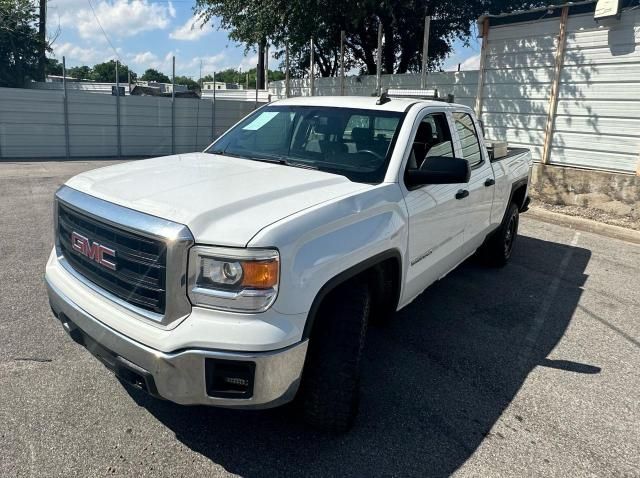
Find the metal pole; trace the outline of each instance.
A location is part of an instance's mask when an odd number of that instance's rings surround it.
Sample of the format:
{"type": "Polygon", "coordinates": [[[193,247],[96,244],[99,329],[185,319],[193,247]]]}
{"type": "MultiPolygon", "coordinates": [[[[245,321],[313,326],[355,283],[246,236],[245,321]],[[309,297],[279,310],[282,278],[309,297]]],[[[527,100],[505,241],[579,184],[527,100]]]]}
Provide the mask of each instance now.
{"type": "Polygon", "coordinates": [[[421,89],[425,89],[427,85],[426,84],[427,75],[428,55],[430,28],[431,17],[426,15],[425,20],[424,30],[423,47],[422,55],[421,78],[421,89]]]}
{"type": "Polygon", "coordinates": [[[258,105],[258,94],[259,82],[258,80],[261,73],[260,70],[260,65],[259,63],[256,67],[256,82],[255,97],[254,110],[257,109],[258,105]]]}
{"type": "Polygon", "coordinates": [[[290,86],[289,53],[289,45],[290,44],[286,43],[285,48],[285,97],[288,98],[290,97],[290,86]]]}
{"type": "Polygon", "coordinates": [[[345,95],[345,82],[344,59],[344,44],[346,35],[344,30],[342,30],[340,36],[340,91],[340,95],[343,96],[345,95]]]}
{"type": "Polygon", "coordinates": [[[172,61],[172,84],[171,107],[171,127],[172,149],[172,154],[175,154],[175,56],[173,56],[172,61]]]}
{"type": "Polygon", "coordinates": [[[116,116],[117,138],[117,154],[118,158],[121,158],[122,152],[121,142],[120,113],[120,101],[119,78],[119,73],[118,68],[119,64],[119,60],[116,60],[115,70],[116,80],[116,116]]]}
{"type": "Polygon", "coordinates": [[[381,86],[381,76],[382,64],[381,66],[382,58],[382,38],[383,34],[381,21],[379,22],[378,29],[377,54],[376,61],[376,95],[380,96],[382,87],[381,86]]]}
{"type": "Polygon", "coordinates": [[[63,85],[63,107],[64,117],[65,139],[66,159],[69,160],[70,158],[70,151],[69,132],[68,109],[67,87],[66,82],[66,60],[64,55],[62,59],[63,85]]]}
{"type": "Polygon", "coordinates": [[[265,55],[264,64],[265,72],[264,70],[265,86],[265,90],[268,90],[269,86],[269,80],[268,59],[268,55],[269,47],[268,43],[265,47],[265,55]]]}
{"type": "Polygon", "coordinates": [[[314,42],[313,37],[311,37],[310,44],[310,96],[314,96],[314,78],[315,74],[314,69],[314,42]]]}
{"type": "Polygon", "coordinates": [[[214,139],[217,137],[216,124],[216,110],[217,106],[216,99],[216,73],[214,70],[213,75],[213,80],[214,86],[213,84],[214,89],[213,96],[213,119],[212,124],[214,139]]]}

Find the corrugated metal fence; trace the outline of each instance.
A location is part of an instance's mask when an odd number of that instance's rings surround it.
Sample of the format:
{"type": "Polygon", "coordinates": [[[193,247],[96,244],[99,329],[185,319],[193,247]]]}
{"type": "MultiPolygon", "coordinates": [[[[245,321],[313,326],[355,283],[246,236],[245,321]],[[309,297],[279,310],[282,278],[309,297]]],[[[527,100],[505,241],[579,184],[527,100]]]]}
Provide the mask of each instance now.
{"type": "MultiPolygon", "coordinates": [[[[171,98],[139,96],[125,96],[121,97],[76,91],[67,91],[65,115],[65,99],[63,91],[0,88],[0,158],[67,158],[67,146],[69,158],[152,156],[203,150],[216,137],[255,108],[255,101],[196,99],[176,98],[173,104],[171,98]]],[[[264,99],[260,98],[259,104],[264,104],[264,99]]]]}
{"type": "MultiPolygon", "coordinates": [[[[640,7],[624,9],[620,19],[596,22],[592,12],[576,14],[569,9],[562,48],[560,9],[550,18],[541,18],[548,14],[542,11],[536,20],[492,24],[485,38],[486,48],[481,93],[481,113],[487,135],[491,139],[506,140],[512,145],[531,149],[535,160],[541,162],[546,141],[549,153],[549,164],[640,174],[640,7]],[[553,115],[549,114],[552,103],[558,105],[553,115]],[[561,67],[556,69],[556,59],[561,57],[561,67]],[[553,86],[557,79],[557,85],[555,98],[553,86]]],[[[430,73],[427,78],[427,88],[437,88],[442,94],[453,93],[457,103],[475,107],[480,75],[478,71],[430,73]]],[[[376,76],[362,76],[345,78],[345,94],[371,96],[376,90],[376,76]]],[[[382,75],[382,88],[419,88],[420,75],[382,75]]],[[[314,84],[314,95],[341,95],[340,78],[317,78],[314,84]]],[[[306,96],[310,94],[309,79],[291,81],[290,96],[306,96]]],[[[284,97],[285,86],[283,81],[271,83],[271,92],[277,97],[284,97]]]]}

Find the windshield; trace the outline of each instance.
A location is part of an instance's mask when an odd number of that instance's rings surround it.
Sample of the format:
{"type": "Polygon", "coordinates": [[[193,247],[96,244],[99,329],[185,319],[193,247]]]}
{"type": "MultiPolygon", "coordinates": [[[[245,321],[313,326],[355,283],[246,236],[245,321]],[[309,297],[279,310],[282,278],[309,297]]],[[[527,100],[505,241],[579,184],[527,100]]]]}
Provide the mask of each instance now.
{"type": "Polygon", "coordinates": [[[247,159],[273,161],[285,165],[311,168],[342,175],[355,182],[378,183],[384,179],[395,138],[404,117],[403,113],[376,110],[310,106],[285,106],[271,105],[258,110],[229,131],[204,152],[229,155],[247,159]]]}

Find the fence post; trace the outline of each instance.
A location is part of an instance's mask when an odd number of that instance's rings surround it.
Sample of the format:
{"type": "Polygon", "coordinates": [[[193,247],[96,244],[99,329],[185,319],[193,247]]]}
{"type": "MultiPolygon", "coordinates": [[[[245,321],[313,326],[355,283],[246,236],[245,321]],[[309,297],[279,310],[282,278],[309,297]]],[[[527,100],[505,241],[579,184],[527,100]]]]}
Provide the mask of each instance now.
{"type": "Polygon", "coordinates": [[[115,72],[116,76],[116,117],[117,139],[117,155],[120,160],[121,157],[121,139],[120,116],[120,105],[119,82],[119,74],[118,70],[119,60],[116,60],[115,72]]]}
{"type": "Polygon", "coordinates": [[[421,81],[421,89],[425,89],[426,87],[427,68],[428,62],[429,34],[430,36],[430,25],[431,17],[426,15],[425,20],[424,32],[423,45],[422,58],[421,81]]]}
{"type": "Polygon", "coordinates": [[[172,154],[175,154],[175,56],[173,56],[172,63],[172,84],[171,107],[171,132],[172,150],[172,154]]]}
{"type": "Polygon", "coordinates": [[[345,81],[344,60],[344,53],[345,31],[341,29],[340,38],[340,95],[343,96],[345,95],[345,81]]]}
{"type": "Polygon", "coordinates": [[[482,33],[482,42],[480,60],[478,79],[478,84],[475,109],[476,115],[479,119],[481,118],[482,110],[485,68],[485,64],[488,48],[490,25],[489,18],[487,17],[483,20],[482,33]]]}
{"type": "Polygon", "coordinates": [[[285,46],[285,97],[288,98],[290,97],[290,88],[289,55],[289,46],[288,41],[285,46]]]}
{"type": "Polygon", "coordinates": [[[381,63],[382,59],[382,34],[383,36],[382,28],[382,24],[379,20],[378,28],[377,41],[376,71],[376,94],[377,96],[381,95],[381,71],[382,67],[381,63]]]}
{"type": "Polygon", "coordinates": [[[214,90],[213,93],[213,101],[212,114],[213,114],[212,121],[213,137],[215,140],[216,136],[216,110],[217,106],[216,99],[216,73],[214,70],[213,75],[214,90]]]}
{"type": "Polygon", "coordinates": [[[258,72],[260,72],[260,65],[258,62],[256,69],[256,82],[255,97],[254,110],[257,109],[258,105],[258,101],[259,75],[263,74],[258,72]]]}
{"type": "Polygon", "coordinates": [[[566,28],[569,6],[563,7],[560,22],[560,28],[554,68],[554,76],[551,88],[549,108],[548,116],[546,124],[543,153],[541,160],[543,164],[549,164],[554,129],[557,110],[557,105],[558,99],[560,78],[563,66],[564,60],[566,40],[566,28]]]}
{"type": "Polygon", "coordinates": [[[315,75],[314,66],[314,42],[313,37],[311,37],[310,44],[310,96],[314,96],[314,80],[315,75]]]}
{"type": "Polygon", "coordinates": [[[68,109],[67,87],[66,82],[66,60],[64,55],[62,59],[63,77],[63,111],[64,119],[65,141],[66,159],[69,160],[70,158],[70,149],[69,132],[68,109]]]}

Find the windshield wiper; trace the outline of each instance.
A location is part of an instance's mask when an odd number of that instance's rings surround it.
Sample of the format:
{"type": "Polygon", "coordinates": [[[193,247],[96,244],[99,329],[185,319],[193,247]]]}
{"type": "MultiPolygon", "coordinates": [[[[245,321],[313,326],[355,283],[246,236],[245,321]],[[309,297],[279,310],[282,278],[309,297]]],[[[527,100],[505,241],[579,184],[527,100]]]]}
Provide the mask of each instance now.
{"type": "Polygon", "coordinates": [[[282,165],[307,169],[317,170],[318,168],[312,165],[307,164],[295,161],[290,161],[282,157],[272,157],[250,156],[245,156],[246,159],[282,165]]]}

